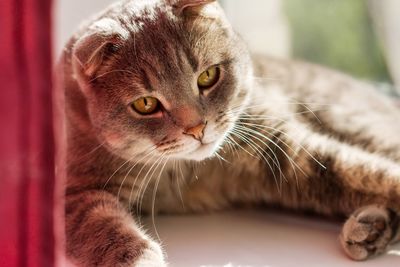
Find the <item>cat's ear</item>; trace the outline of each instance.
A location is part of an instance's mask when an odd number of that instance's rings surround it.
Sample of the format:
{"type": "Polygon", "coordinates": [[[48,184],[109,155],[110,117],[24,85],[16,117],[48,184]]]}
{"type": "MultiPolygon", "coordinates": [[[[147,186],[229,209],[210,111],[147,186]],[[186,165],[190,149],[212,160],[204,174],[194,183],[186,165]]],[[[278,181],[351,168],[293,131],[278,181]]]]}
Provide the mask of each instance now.
{"type": "Polygon", "coordinates": [[[217,2],[216,0],[170,0],[173,8],[176,15],[181,15],[185,14],[194,15],[200,13],[201,9],[208,5],[212,3],[217,2]]]}
{"type": "Polygon", "coordinates": [[[117,50],[118,44],[113,37],[109,36],[103,36],[97,33],[93,33],[93,34],[82,37],[75,45],[73,54],[74,58],[77,62],[81,72],[87,77],[89,78],[93,77],[106,60],[117,50]]]}
{"type": "Polygon", "coordinates": [[[108,19],[104,19],[91,26],[85,34],[77,40],[73,48],[73,59],[76,71],[85,78],[89,79],[94,77],[101,66],[109,60],[117,53],[119,48],[126,37],[126,34],[123,30],[114,20],[108,19]]]}

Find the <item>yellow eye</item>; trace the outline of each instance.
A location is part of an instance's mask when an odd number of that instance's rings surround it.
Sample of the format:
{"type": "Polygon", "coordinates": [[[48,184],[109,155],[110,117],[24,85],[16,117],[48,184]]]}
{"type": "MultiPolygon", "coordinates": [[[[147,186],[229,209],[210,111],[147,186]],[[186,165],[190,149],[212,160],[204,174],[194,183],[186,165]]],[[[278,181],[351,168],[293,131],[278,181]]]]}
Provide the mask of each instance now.
{"type": "Polygon", "coordinates": [[[198,79],[198,87],[203,90],[209,89],[212,87],[219,81],[220,77],[220,69],[218,66],[214,66],[212,67],[211,67],[202,73],[201,74],[198,79]]]}
{"type": "Polygon", "coordinates": [[[142,97],[132,103],[132,108],[138,113],[142,115],[150,115],[155,113],[159,110],[160,106],[160,102],[155,98],[151,97],[142,97]]]}

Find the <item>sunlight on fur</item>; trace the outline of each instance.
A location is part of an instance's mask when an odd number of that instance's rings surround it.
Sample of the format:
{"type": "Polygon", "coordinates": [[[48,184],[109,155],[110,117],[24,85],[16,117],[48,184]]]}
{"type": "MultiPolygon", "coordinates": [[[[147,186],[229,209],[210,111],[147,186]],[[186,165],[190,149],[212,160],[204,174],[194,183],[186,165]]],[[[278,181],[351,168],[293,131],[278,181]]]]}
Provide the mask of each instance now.
{"type": "Polygon", "coordinates": [[[185,214],[217,212],[243,206],[271,206],[330,217],[347,218],[340,235],[340,242],[348,257],[359,262],[385,253],[389,245],[400,240],[398,222],[400,218],[400,111],[391,97],[379,93],[372,85],[333,70],[307,63],[252,55],[243,41],[236,33],[216,0],[138,0],[117,2],[85,23],[65,47],[60,64],[65,103],[67,137],[66,244],[68,257],[81,266],[167,267],[161,242],[154,242],[141,221],[142,215],[150,215],[154,227],[157,214],[185,214]]]}
{"type": "Polygon", "coordinates": [[[386,254],[391,255],[400,256],[400,250],[391,250],[386,254]]]}

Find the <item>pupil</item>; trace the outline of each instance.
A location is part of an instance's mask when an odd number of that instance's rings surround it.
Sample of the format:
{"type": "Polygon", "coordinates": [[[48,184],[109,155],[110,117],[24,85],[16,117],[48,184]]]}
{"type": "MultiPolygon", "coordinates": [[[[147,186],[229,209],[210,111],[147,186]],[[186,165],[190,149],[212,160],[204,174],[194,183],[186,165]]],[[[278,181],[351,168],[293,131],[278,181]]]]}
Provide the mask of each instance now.
{"type": "Polygon", "coordinates": [[[144,98],[144,105],[147,106],[148,104],[148,102],[146,98],[144,98]]]}

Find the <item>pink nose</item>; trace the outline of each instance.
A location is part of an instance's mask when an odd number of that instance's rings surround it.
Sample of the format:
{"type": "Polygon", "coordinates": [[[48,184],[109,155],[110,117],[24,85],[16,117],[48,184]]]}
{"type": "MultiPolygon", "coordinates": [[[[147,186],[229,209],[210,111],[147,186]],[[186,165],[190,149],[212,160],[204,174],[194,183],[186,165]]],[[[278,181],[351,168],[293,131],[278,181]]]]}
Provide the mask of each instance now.
{"type": "Polygon", "coordinates": [[[204,136],[204,130],[206,126],[205,122],[200,124],[194,127],[190,128],[186,130],[185,130],[184,134],[193,136],[195,139],[201,142],[204,136]]]}

